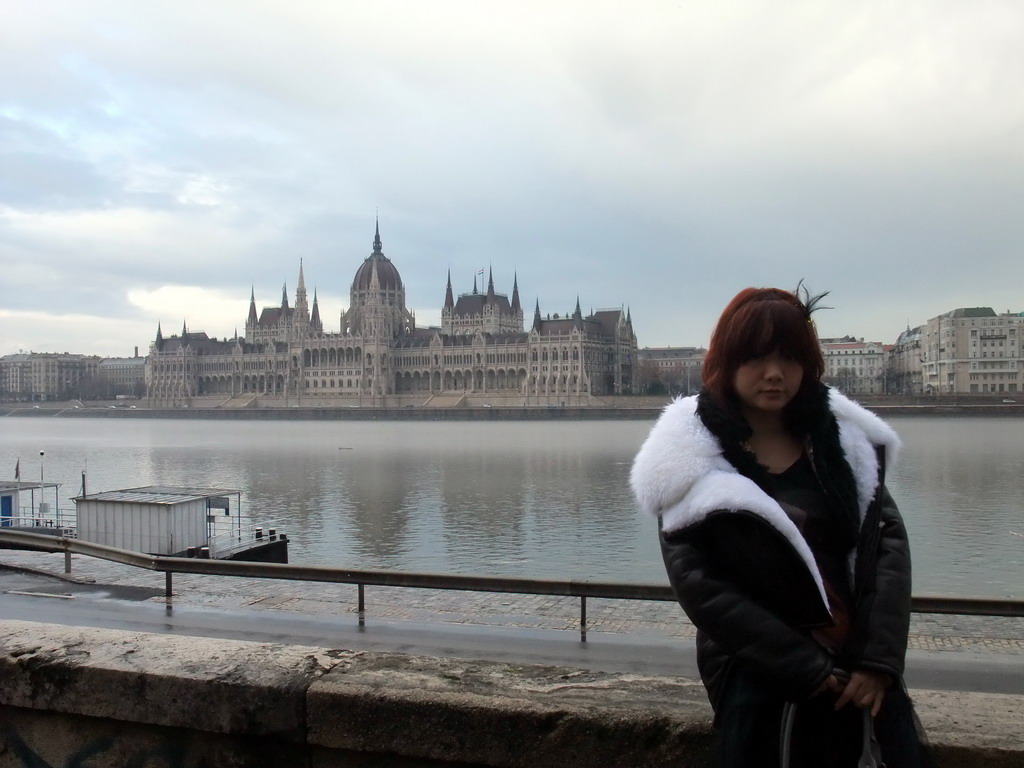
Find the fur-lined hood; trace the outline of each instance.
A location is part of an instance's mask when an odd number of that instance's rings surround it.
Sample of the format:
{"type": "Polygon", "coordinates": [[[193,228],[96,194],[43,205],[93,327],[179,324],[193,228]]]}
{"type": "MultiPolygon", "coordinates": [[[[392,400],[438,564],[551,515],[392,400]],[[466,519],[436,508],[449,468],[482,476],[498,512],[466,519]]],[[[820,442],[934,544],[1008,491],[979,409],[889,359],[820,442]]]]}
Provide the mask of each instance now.
{"type": "MultiPolygon", "coordinates": [[[[692,526],[716,511],[746,511],[761,517],[785,536],[805,561],[820,583],[813,557],[805,541],[779,504],[750,479],[740,474],[724,456],[720,442],[704,425],[697,413],[697,396],[676,400],[666,407],[635,458],[630,477],[631,488],[641,508],[651,515],[660,516],[662,530],[668,533],[692,526]]],[[[892,466],[901,445],[895,432],[879,418],[834,389],[827,388],[827,405],[838,425],[841,450],[850,468],[856,485],[858,508],[862,522],[872,500],[878,481],[878,463],[875,445],[885,446],[886,464],[892,466]]]]}

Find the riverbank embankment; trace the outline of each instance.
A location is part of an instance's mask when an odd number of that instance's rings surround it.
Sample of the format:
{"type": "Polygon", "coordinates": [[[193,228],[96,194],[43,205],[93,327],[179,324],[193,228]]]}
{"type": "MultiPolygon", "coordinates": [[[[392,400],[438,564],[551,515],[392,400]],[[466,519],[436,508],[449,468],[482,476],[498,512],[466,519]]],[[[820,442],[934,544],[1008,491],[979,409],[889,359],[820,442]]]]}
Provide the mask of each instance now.
{"type": "MultiPolygon", "coordinates": [[[[0,404],[0,417],[133,419],[138,418],[163,419],[364,421],[462,421],[655,420],[669,401],[665,398],[614,398],[610,404],[553,406],[495,405],[452,407],[407,404],[396,407],[344,404],[251,405],[243,408],[226,407],[217,399],[196,399],[188,405],[158,406],[147,404],[145,400],[130,404],[73,404],[53,402],[38,405],[18,404],[0,404]]],[[[988,400],[945,398],[887,398],[875,397],[862,399],[862,405],[881,416],[1024,417],[1024,403],[1007,403],[988,400]]]]}
{"type": "MultiPolygon", "coordinates": [[[[375,759],[398,767],[595,765],[700,766],[711,745],[710,710],[698,679],[362,651],[321,644],[248,642],[69,627],[0,620],[0,723],[6,723],[8,754],[14,737],[56,766],[66,764],[64,757],[94,748],[129,765],[143,754],[175,754],[177,765],[260,765],[367,766],[375,759]]],[[[1015,725],[1024,706],[1020,695],[913,689],[912,695],[943,764],[963,767],[1024,765],[1024,736],[1015,725]]],[[[565,630],[568,639],[578,632],[578,606],[572,598],[378,588],[367,599],[367,622],[419,622],[439,625],[565,630]]],[[[351,585],[320,584],[310,591],[300,582],[178,574],[171,611],[180,608],[232,612],[241,610],[357,619],[357,597],[351,585]]],[[[1023,653],[1020,619],[913,615],[910,648],[956,657],[996,654],[1005,659],[1023,653]]],[[[3,566],[102,589],[135,590],[135,598],[164,603],[162,574],[75,554],[72,575],[66,575],[63,554],[5,550],[0,557],[3,566]]],[[[694,631],[677,607],[670,603],[594,600],[587,611],[593,634],[663,635],[692,646],[694,631]]],[[[56,583],[38,600],[57,599],[65,591],[56,583]]]]}
{"type": "MultiPolygon", "coordinates": [[[[700,681],[553,667],[166,635],[0,620],[0,767],[33,764],[64,765],[85,754],[111,765],[147,764],[155,760],[183,766],[212,765],[354,767],[384,764],[398,768],[461,766],[515,768],[646,766],[652,768],[707,765],[712,743],[711,713],[700,681]]],[[[1020,766],[1024,760],[1024,739],[1019,730],[1019,697],[946,691],[914,691],[918,711],[940,763],[968,768],[1020,766]]]]}

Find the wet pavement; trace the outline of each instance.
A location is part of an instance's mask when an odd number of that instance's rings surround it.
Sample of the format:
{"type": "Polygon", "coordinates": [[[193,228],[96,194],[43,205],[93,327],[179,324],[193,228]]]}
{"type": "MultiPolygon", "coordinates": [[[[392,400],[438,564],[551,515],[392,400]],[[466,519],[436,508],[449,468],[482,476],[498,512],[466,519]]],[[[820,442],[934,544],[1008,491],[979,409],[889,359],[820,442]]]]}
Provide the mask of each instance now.
{"type": "MultiPolygon", "coordinates": [[[[413,622],[427,624],[579,631],[579,598],[381,587],[365,587],[366,622],[413,622]]],[[[353,585],[198,575],[175,574],[173,580],[173,606],[236,610],[242,609],[357,620],[357,588],[353,585]]],[[[29,589],[56,595],[101,589],[117,599],[164,602],[164,574],[73,554],[71,575],[64,575],[64,554],[0,550],[0,568],[45,575],[56,579],[43,588],[37,582],[29,589]]],[[[909,650],[968,654],[1024,655],[1024,618],[986,617],[913,614],[909,650]]],[[[593,599],[587,599],[587,626],[589,632],[662,638],[692,638],[696,632],[676,604],[664,602],[593,599]]],[[[18,590],[16,575],[8,571],[2,587],[4,591],[18,590]]]]}

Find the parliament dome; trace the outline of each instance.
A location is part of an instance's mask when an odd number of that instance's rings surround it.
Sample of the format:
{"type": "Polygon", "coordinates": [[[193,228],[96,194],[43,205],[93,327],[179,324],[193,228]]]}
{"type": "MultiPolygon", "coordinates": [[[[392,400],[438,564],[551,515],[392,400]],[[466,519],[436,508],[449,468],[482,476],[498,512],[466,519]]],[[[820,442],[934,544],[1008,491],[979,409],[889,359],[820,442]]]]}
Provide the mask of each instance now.
{"type": "Polygon", "coordinates": [[[398,270],[388,258],[383,254],[378,225],[376,230],[372,253],[365,259],[356,272],[352,286],[352,291],[364,291],[370,289],[375,272],[380,290],[394,291],[402,289],[402,281],[398,270]]]}

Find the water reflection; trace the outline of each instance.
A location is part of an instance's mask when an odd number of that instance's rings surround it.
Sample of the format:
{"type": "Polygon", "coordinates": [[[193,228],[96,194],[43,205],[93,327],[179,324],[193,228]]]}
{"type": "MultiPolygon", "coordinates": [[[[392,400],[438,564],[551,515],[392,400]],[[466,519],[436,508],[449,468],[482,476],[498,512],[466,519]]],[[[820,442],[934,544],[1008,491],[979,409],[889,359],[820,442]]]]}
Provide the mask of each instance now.
{"type": "Polygon", "coordinates": [[[384,568],[397,566],[403,552],[409,550],[405,540],[409,532],[409,516],[415,511],[410,508],[408,501],[416,476],[409,472],[409,464],[400,455],[377,454],[366,457],[355,455],[352,462],[338,473],[338,478],[348,497],[346,505],[351,512],[351,518],[348,524],[335,525],[334,533],[343,537],[348,527],[348,534],[356,539],[359,554],[379,559],[384,568]]]}
{"type": "Polygon", "coordinates": [[[1024,519],[1021,509],[1020,494],[1024,447],[1020,438],[1022,424],[1017,418],[912,418],[908,417],[889,420],[907,444],[904,456],[891,481],[910,528],[914,555],[916,592],[943,592],[947,585],[955,585],[954,592],[1019,597],[1024,591],[1024,519]]]}
{"type": "MultiPolygon", "coordinates": [[[[242,489],[244,502],[259,518],[274,518],[290,533],[292,562],[353,567],[601,580],[664,581],[653,521],[638,512],[628,491],[628,467],[651,424],[647,422],[330,423],[8,418],[0,426],[0,467],[12,468],[20,456],[23,477],[38,476],[32,459],[46,449],[46,480],[64,483],[65,498],[78,492],[81,469],[88,469],[89,490],[95,491],[157,483],[242,489]]],[[[915,592],[1020,597],[1024,592],[1024,522],[1019,497],[1024,448],[1017,419],[971,419],[919,417],[890,420],[907,443],[900,466],[890,476],[890,486],[907,520],[915,554],[915,592]]]]}

